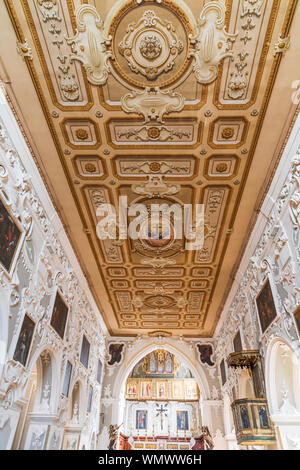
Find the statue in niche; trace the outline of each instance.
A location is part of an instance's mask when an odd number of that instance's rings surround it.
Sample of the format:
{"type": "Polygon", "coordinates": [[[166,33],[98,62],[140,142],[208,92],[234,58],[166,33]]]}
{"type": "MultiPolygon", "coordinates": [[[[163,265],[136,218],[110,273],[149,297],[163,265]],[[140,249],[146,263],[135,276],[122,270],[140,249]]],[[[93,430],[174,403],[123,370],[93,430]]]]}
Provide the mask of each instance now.
{"type": "Polygon", "coordinates": [[[50,406],[51,387],[50,387],[49,383],[46,383],[43,388],[42,394],[41,409],[45,410],[49,410],[50,406]]]}
{"type": "Polygon", "coordinates": [[[76,424],[80,423],[79,422],[79,406],[77,402],[74,403],[73,411],[72,422],[76,424]]]}
{"type": "Polygon", "coordinates": [[[118,437],[118,431],[122,424],[120,426],[114,425],[110,425],[109,428],[109,437],[110,441],[109,443],[108,450],[116,450],[116,446],[118,437]]]}
{"type": "Polygon", "coordinates": [[[285,381],[284,380],[282,386],[281,390],[282,400],[282,404],[280,408],[280,412],[281,414],[292,415],[298,414],[297,410],[296,409],[292,404],[290,400],[289,393],[287,385],[285,381]]]}

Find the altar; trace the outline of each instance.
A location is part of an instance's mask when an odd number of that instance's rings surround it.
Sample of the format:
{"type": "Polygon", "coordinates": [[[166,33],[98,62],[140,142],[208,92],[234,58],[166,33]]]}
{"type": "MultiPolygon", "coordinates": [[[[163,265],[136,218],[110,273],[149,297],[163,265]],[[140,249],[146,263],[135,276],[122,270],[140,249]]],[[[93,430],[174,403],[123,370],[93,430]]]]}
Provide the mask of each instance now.
{"type": "Polygon", "coordinates": [[[203,436],[199,437],[185,437],[157,436],[153,437],[133,436],[128,437],[120,432],[119,443],[119,450],[204,450],[205,446],[203,436]]]}

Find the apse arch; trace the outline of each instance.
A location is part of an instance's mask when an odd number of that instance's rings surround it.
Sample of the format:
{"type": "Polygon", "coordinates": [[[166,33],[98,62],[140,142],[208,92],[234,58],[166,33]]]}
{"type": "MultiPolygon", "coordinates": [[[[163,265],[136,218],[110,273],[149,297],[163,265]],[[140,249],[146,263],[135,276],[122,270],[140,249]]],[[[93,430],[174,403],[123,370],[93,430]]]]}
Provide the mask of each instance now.
{"type": "MultiPolygon", "coordinates": [[[[164,349],[175,356],[182,361],[182,362],[192,373],[198,385],[200,392],[200,399],[205,400],[209,399],[209,386],[204,372],[201,367],[197,368],[186,354],[182,351],[169,343],[152,343],[139,349],[128,362],[123,364],[125,367],[120,368],[115,381],[112,394],[114,398],[117,398],[120,405],[122,405],[125,398],[125,387],[126,381],[133,369],[138,363],[143,358],[154,351],[160,349],[164,349]]],[[[112,418],[114,423],[120,424],[122,416],[121,417],[122,406],[114,407],[112,411],[112,418]]]]}

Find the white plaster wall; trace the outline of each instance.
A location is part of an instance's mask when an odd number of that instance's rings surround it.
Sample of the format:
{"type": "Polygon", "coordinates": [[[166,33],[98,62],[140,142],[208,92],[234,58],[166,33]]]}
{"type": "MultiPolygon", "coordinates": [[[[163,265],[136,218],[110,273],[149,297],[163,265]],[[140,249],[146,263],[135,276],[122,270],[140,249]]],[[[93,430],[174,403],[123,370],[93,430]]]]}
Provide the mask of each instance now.
{"type": "MultiPolygon", "coordinates": [[[[299,382],[291,372],[291,362],[279,362],[279,356],[271,353],[274,344],[284,343],[298,361],[300,357],[300,339],[293,314],[300,305],[300,141],[300,119],[298,116],[271,184],[268,194],[263,203],[256,223],[245,250],[232,287],[224,307],[215,335],[217,360],[218,364],[233,351],[233,338],[239,329],[244,349],[259,349],[263,359],[268,401],[271,406],[271,412],[277,431],[278,448],[293,448],[287,442],[285,429],[281,426],[280,419],[276,420],[272,406],[276,403],[282,402],[282,391],[275,385],[285,383],[290,392],[290,401],[292,406],[299,406],[292,391],[299,382]],[[270,283],[278,317],[269,325],[266,331],[262,332],[255,300],[267,279],[270,283]]],[[[226,368],[227,380],[222,389],[223,396],[229,396],[232,401],[234,386],[239,397],[245,392],[245,383],[241,379],[241,372],[226,368]]],[[[294,448],[300,443],[300,419],[294,417],[293,430],[294,448]]],[[[228,430],[229,422],[224,423],[228,430]]]]}
{"type": "Polygon", "coordinates": [[[0,266],[0,448],[5,448],[29,446],[33,436],[38,434],[42,435],[50,424],[49,440],[38,444],[45,448],[60,448],[67,421],[67,412],[73,386],[78,379],[82,385],[81,404],[81,422],[74,435],[81,434],[80,445],[89,448],[93,434],[98,434],[101,387],[96,380],[98,358],[104,363],[106,327],[93,299],[84,276],[57,214],[52,204],[31,154],[4,94],[1,89],[0,94],[0,196],[13,218],[18,221],[22,232],[22,242],[11,270],[9,274],[0,266]],[[26,393],[32,370],[46,350],[51,360],[51,374],[47,379],[51,387],[51,392],[48,409],[42,411],[39,406],[46,382],[39,371],[37,378],[37,403],[32,410],[33,414],[29,420],[27,414],[29,403],[26,393]],[[25,313],[35,322],[34,334],[25,368],[12,360],[25,313]],[[63,341],[50,325],[52,310],[57,290],[60,291],[69,308],[69,313],[63,341]],[[69,399],[64,398],[61,393],[66,364],[69,359],[73,367],[70,388],[69,399]],[[88,369],[84,367],[79,360],[83,332],[87,337],[91,345],[88,369]],[[93,404],[91,413],[86,413],[88,395],[87,391],[90,384],[93,388],[93,404]],[[29,431],[24,434],[25,427],[29,431]]]}

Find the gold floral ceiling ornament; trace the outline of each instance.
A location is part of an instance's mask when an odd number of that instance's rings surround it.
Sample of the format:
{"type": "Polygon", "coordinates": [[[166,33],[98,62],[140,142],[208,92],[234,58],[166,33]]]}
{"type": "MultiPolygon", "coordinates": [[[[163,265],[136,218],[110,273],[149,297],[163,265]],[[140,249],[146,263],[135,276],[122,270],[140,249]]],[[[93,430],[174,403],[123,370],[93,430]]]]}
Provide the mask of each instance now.
{"type": "Polygon", "coordinates": [[[190,57],[194,57],[193,71],[198,82],[202,84],[208,84],[216,80],[218,72],[218,66],[224,58],[233,56],[231,49],[237,35],[225,32],[225,21],[226,7],[223,1],[215,2],[208,2],[203,8],[198,21],[198,26],[196,34],[190,37],[191,44],[194,45],[194,50],[190,52],[190,57]]]}
{"type": "Polygon", "coordinates": [[[88,132],[84,129],[80,128],[78,129],[77,129],[75,133],[77,138],[80,140],[87,140],[88,138],[88,132]]]}
{"type": "Polygon", "coordinates": [[[227,139],[231,139],[234,135],[234,129],[229,127],[227,127],[222,130],[222,135],[221,133],[222,138],[227,139]]]}
{"type": "Polygon", "coordinates": [[[183,50],[183,43],[177,36],[175,28],[172,23],[159,18],[153,10],[147,10],[143,15],[138,22],[130,23],[125,36],[119,45],[119,52],[126,58],[128,65],[133,72],[142,74],[149,80],[155,80],[159,75],[172,69],[175,63],[176,58],[183,50]]]}
{"type": "Polygon", "coordinates": [[[108,61],[112,54],[107,49],[111,42],[111,38],[104,35],[104,24],[95,7],[91,5],[81,5],[76,10],[76,15],[77,31],[74,37],[67,38],[67,43],[72,46],[73,53],[70,59],[80,61],[86,70],[89,82],[95,85],[104,85],[108,78],[110,71],[110,67],[108,61]]]}

